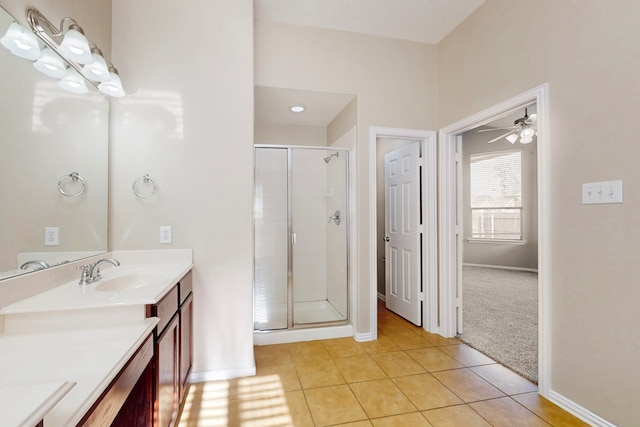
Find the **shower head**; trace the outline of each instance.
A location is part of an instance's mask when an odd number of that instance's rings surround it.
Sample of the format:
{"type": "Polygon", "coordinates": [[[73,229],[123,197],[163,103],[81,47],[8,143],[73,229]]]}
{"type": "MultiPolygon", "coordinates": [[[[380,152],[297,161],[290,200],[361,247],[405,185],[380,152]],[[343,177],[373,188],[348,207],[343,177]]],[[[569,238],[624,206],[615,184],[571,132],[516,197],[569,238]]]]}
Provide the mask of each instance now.
{"type": "Polygon", "coordinates": [[[330,161],[332,157],[339,157],[339,152],[336,152],[324,158],[324,161],[328,164],[330,161]]]}

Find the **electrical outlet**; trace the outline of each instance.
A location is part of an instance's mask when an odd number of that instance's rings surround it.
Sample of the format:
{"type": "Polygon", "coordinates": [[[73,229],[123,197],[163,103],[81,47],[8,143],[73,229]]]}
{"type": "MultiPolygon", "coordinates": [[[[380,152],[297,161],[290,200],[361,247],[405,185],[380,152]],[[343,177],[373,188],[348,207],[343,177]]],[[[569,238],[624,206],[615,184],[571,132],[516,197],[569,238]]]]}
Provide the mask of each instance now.
{"type": "Polygon", "coordinates": [[[44,242],[45,246],[55,246],[59,245],[59,228],[57,227],[45,227],[45,240],[44,242]]]}
{"type": "Polygon", "coordinates": [[[622,183],[621,179],[616,181],[586,183],[582,184],[582,204],[598,204],[623,203],[622,183]]]}
{"type": "Polygon", "coordinates": [[[165,244],[172,243],[172,227],[170,226],[161,226],[160,229],[160,243],[165,244]]]}

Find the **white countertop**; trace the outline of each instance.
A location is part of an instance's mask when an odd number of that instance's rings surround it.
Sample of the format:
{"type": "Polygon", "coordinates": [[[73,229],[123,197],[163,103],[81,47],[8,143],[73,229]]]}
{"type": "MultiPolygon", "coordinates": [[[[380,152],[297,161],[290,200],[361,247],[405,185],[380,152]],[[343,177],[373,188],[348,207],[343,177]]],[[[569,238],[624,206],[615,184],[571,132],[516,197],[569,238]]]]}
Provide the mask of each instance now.
{"type": "Polygon", "coordinates": [[[144,317],[144,305],[156,303],[193,267],[190,250],[170,250],[166,251],[121,251],[105,254],[82,262],[94,262],[101,257],[111,257],[120,260],[121,266],[102,265],[102,280],[89,285],[81,286],[77,284],[80,274],[76,268],[81,262],[75,262],[2,281],[0,288],[0,327],[4,326],[4,333],[0,333],[0,414],[2,427],[22,426],[24,422],[35,425],[44,415],[45,427],[67,427],[78,423],[155,328],[158,319],[144,317]]]}
{"type": "MultiPolygon", "coordinates": [[[[153,330],[158,321],[158,318],[150,318],[133,325],[41,333],[0,334],[0,387],[7,389],[15,386],[19,389],[44,383],[71,382],[76,384],[44,418],[46,427],[67,427],[77,424],[153,330]]],[[[37,408],[39,399],[35,396],[25,397],[17,393],[0,400],[0,415],[19,405],[37,408]]],[[[12,426],[3,422],[2,426],[12,426]]]]}
{"type": "Polygon", "coordinates": [[[3,424],[9,426],[32,427],[38,424],[44,417],[68,392],[76,384],[71,382],[61,381],[40,384],[0,387],[0,409],[2,412],[3,424]]]}
{"type": "Polygon", "coordinates": [[[31,297],[6,306],[0,309],[0,314],[33,313],[47,311],[60,311],[109,307],[128,305],[140,305],[157,303],[192,267],[192,263],[182,263],[159,265],[155,264],[143,265],[127,265],[123,263],[118,267],[107,264],[101,268],[103,277],[100,281],[86,285],[79,285],[77,279],[31,297]],[[129,280],[134,287],[120,289],[117,281],[122,279],[129,280]],[[106,286],[106,290],[101,289],[106,286]]]}

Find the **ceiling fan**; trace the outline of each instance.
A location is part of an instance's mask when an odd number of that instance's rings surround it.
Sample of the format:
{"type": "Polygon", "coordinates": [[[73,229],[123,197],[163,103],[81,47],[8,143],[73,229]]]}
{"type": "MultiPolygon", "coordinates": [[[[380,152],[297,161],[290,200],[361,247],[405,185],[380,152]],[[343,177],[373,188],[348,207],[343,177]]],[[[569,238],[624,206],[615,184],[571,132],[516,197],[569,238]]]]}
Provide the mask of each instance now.
{"type": "Polygon", "coordinates": [[[478,130],[478,132],[484,132],[500,130],[507,130],[509,131],[487,142],[492,143],[502,138],[507,139],[512,145],[519,139],[520,144],[528,144],[532,142],[534,135],[537,135],[537,114],[528,115],[527,107],[525,109],[525,113],[524,117],[516,119],[513,126],[478,130]]]}

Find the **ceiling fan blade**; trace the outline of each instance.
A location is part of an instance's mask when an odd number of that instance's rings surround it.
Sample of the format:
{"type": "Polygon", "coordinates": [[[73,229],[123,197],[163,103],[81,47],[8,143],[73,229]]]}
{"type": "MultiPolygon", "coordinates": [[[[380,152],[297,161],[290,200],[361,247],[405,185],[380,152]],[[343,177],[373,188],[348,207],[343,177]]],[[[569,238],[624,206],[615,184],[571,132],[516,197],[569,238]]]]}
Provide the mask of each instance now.
{"type": "Polygon", "coordinates": [[[516,132],[516,130],[512,130],[500,136],[489,141],[488,142],[488,143],[492,143],[511,134],[516,132]]]}
{"type": "Polygon", "coordinates": [[[482,129],[476,131],[478,132],[484,132],[500,130],[515,130],[513,126],[509,127],[502,127],[487,129],[482,129]]]}

